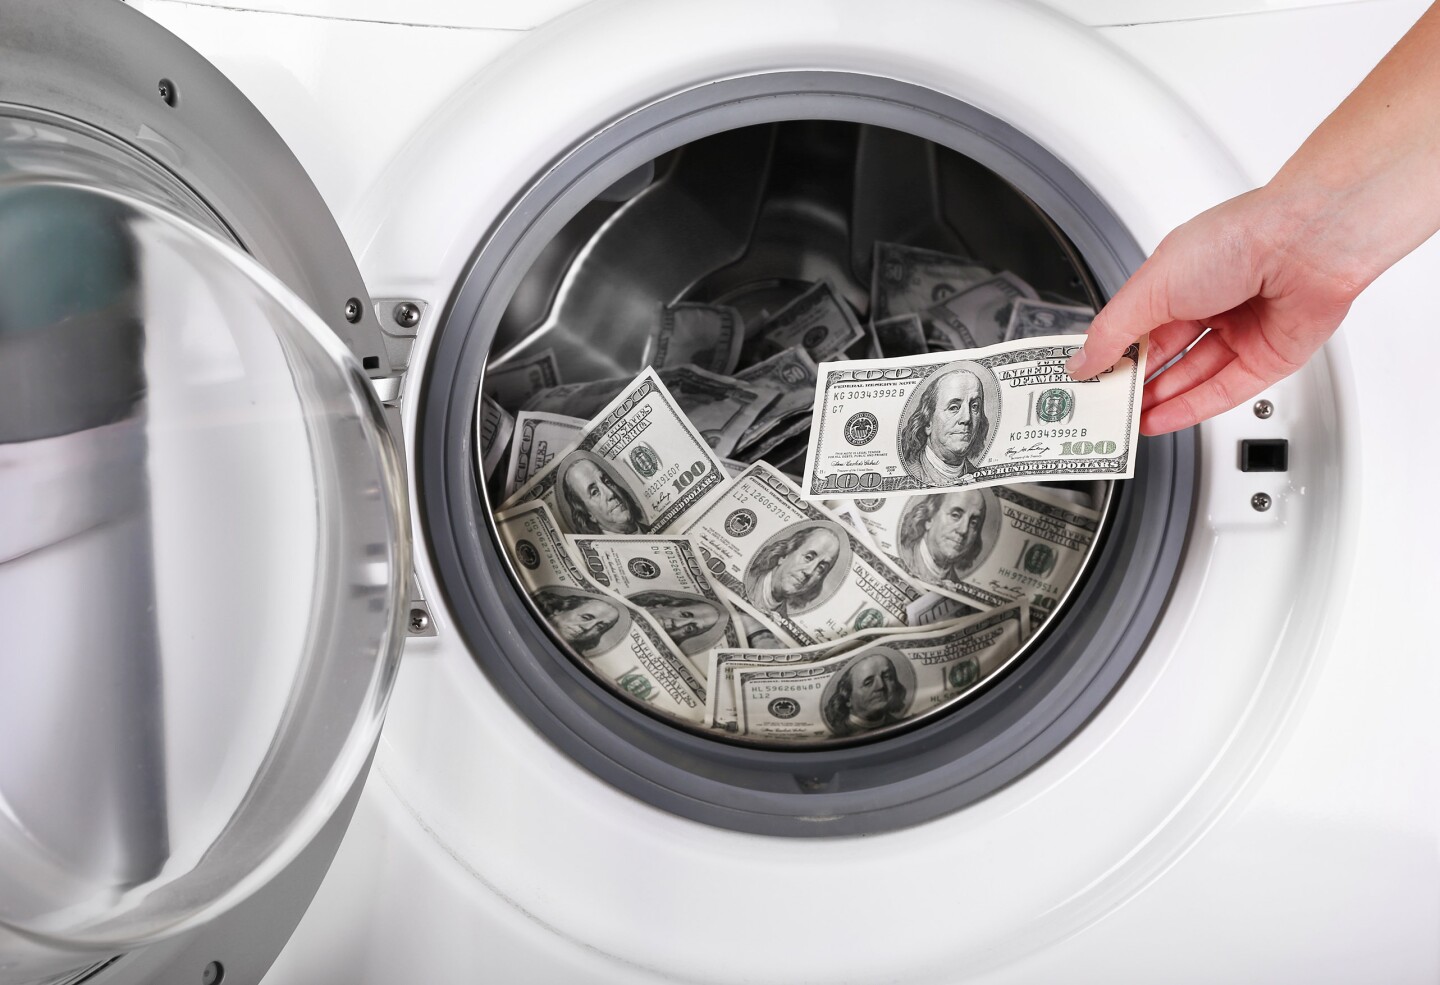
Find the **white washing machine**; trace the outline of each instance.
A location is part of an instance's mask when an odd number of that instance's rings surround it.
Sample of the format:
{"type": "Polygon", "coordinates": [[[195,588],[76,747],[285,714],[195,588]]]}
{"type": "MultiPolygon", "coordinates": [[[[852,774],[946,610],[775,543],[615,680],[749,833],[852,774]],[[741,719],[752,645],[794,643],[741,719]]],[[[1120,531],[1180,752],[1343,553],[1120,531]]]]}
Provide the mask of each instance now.
{"type": "MultiPolygon", "coordinates": [[[[644,0],[520,4],[303,0],[2,3],[0,122],[12,121],[0,194],[60,194],[92,225],[120,223],[140,246],[142,297],[195,280],[170,323],[147,308],[145,365],[162,408],[161,340],[207,309],[257,311],[238,361],[258,382],[227,399],[275,400],[274,435],[236,432],[244,464],[202,483],[175,478],[217,433],[183,426],[232,406],[210,400],[229,353],[179,346],[191,398],[164,417],[190,442],[151,469],[155,555],[157,612],[209,592],[212,618],[162,624],[160,634],[212,631],[217,649],[151,648],[170,661],[121,708],[164,709],[165,739],[133,739],[146,715],[95,711],[96,737],[52,758],[32,752],[61,714],[16,687],[4,709],[42,708],[0,783],[0,850],[88,872],[83,891],[47,893],[40,862],[0,916],[4,981],[325,982],[1430,982],[1440,976],[1434,649],[1426,622],[1380,606],[1426,604],[1439,535],[1400,499],[1440,478],[1422,451],[1427,366],[1440,349],[1423,320],[1440,254],[1429,243],[1375,282],[1320,357],[1251,406],[1144,446],[1136,478],[1114,488],[1086,574],[1021,665],[976,700],[911,730],[838,749],[775,752],[700,737],[640,713],[566,659],[533,617],[495,546],[488,496],[473,467],[475,398],[486,369],[543,335],[582,379],[639,367],[626,317],[637,300],[763,291],[764,277],[862,282],[874,239],[963,242],[1054,286],[1104,299],[1173,225],[1264,180],[1420,14],[1416,0],[1254,0],[689,4],[644,0]],[[202,510],[244,475],[262,493],[224,498],[240,518],[212,548],[251,552],[204,592],[184,580],[205,559],[180,549],[218,524],[202,510]],[[345,341],[402,435],[415,554],[412,580],[378,413],[324,327],[345,341]],[[349,565],[362,620],[316,598],[322,568],[286,571],[287,544],[349,565]],[[246,611],[271,613],[286,658],[230,681],[214,674],[269,638],[230,635],[246,611]],[[367,670],[338,700],[311,642],[340,638],[367,670]],[[284,478],[253,478],[275,447],[316,487],[289,502],[284,478]],[[138,793],[114,779],[159,742],[169,754],[138,793]],[[185,686],[206,700],[181,717],[151,692],[185,686]],[[292,790],[277,814],[246,814],[258,790],[292,790]],[[43,813],[31,804],[62,771],[69,785],[43,813]],[[33,818],[89,817],[52,838],[33,818]],[[378,747],[376,712],[399,663],[378,747]],[[331,487],[369,491],[353,513],[331,487]]],[[[69,610],[37,592],[36,648],[69,610]]]]}

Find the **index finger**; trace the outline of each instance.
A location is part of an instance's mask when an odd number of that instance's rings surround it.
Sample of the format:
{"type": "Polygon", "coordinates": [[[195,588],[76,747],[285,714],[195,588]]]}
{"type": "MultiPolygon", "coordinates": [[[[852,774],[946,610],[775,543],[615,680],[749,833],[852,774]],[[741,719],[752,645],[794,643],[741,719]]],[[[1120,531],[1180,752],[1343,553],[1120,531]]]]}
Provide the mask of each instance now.
{"type": "Polygon", "coordinates": [[[1089,379],[1114,366],[1129,345],[1159,326],[1172,321],[1161,278],[1156,275],[1152,260],[1147,260],[1098,313],[1092,322],[1083,348],[1066,363],[1066,371],[1075,379],[1089,379]]]}

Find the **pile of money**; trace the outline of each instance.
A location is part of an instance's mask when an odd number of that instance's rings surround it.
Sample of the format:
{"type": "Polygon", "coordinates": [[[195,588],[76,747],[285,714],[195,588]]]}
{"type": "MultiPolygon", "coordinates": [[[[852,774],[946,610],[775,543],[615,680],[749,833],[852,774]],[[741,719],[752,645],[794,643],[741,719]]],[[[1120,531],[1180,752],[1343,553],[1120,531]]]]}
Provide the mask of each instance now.
{"type": "Polygon", "coordinates": [[[1109,480],[1133,475],[1144,349],[1134,347],[1111,372],[1078,384],[1062,371],[1094,314],[1088,306],[1039,294],[1016,274],[953,255],[881,241],[875,245],[868,312],[823,278],[747,325],[735,306],[697,301],[657,303],[642,366],[633,376],[567,381],[549,349],[522,350],[487,370],[475,413],[476,467],[491,493],[501,545],[542,622],[571,657],[632,701],[695,727],[761,742],[811,744],[857,739],[930,713],[976,691],[1013,661],[1074,584],[1096,536],[1109,480]]]}

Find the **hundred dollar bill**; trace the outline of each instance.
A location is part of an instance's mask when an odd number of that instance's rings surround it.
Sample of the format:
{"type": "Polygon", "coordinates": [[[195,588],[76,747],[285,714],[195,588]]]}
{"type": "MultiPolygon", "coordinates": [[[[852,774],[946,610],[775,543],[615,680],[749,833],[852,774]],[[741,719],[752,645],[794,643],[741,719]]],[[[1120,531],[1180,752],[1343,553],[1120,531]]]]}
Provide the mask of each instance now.
{"type": "Polygon", "coordinates": [[[744,450],[797,416],[802,415],[807,423],[812,408],[818,367],[803,347],[793,346],[745,369],[734,377],[742,382],[760,384],[772,389],[779,395],[742,435],[736,445],[736,451],[744,450]]]}
{"type": "Polygon", "coordinates": [[[871,320],[878,322],[900,315],[921,313],[992,276],[989,269],[971,260],[936,251],[878,241],[875,245],[872,278],[871,320]]]}
{"type": "Polygon", "coordinates": [[[707,726],[732,733],[740,732],[741,718],[734,691],[734,671],[742,669],[746,670],[814,663],[830,655],[828,646],[803,648],[719,650],[712,653],[708,671],[707,704],[703,720],[707,726]]]}
{"type": "Polygon", "coordinates": [[[763,624],[758,614],[739,599],[732,595],[730,599],[732,607],[739,617],[747,648],[753,649],[774,650],[792,648],[801,645],[780,631],[763,624]]]}
{"type": "Polygon", "coordinates": [[[879,353],[878,358],[893,358],[927,353],[929,349],[923,325],[919,314],[907,313],[871,322],[879,353]]]}
{"type": "Polygon", "coordinates": [[[484,379],[484,392],[500,405],[508,410],[519,409],[535,395],[549,388],[553,388],[561,383],[558,365],[552,350],[544,349],[530,354],[522,355],[494,367],[487,367],[484,379]]]}
{"type": "Polygon", "coordinates": [[[698,546],[713,580],[751,607],[761,621],[805,646],[832,641],[865,629],[904,624],[906,607],[923,593],[830,512],[801,498],[799,490],[772,468],[759,462],[741,476],[697,518],[686,533],[698,546]]]}
{"type": "Polygon", "coordinates": [[[1033,289],[1021,279],[1008,272],[1003,273],[982,282],[927,310],[924,315],[928,347],[933,351],[973,349],[1003,342],[1014,304],[1021,298],[1033,299],[1036,295],[1033,289]]]}
{"type": "Polygon", "coordinates": [[[641,703],[685,720],[698,723],[703,719],[706,697],[705,686],[667,636],[646,612],[601,589],[586,577],[570,555],[552,514],[543,503],[535,502],[496,514],[496,526],[503,544],[528,595],[552,630],[583,666],[610,681],[641,703]]]}
{"type": "Polygon", "coordinates": [[[693,366],[685,366],[660,371],[660,377],[688,418],[719,457],[731,457],[742,435],[779,394],[777,390],[761,382],[747,382],[706,372],[693,366]]]}
{"type": "MultiPolygon", "coordinates": [[[[674,400],[719,457],[729,457],[743,433],[778,395],[772,387],[758,383],[748,383],[710,373],[692,365],[662,369],[657,373],[674,400]]],[[[560,386],[536,395],[521,409],[565,414],[586,418],[593,417],[633,380],[626,378],[560,386]]]]}
{"type": "Polygon", "coordinates": [[[802,484],[809,438],[808,433],[795,436],[767,453],[766,460],[778,471],[798,487],[802,484]]]}
{"type": "Polygon", "coordinates": [[[591,579],[604,588],[646,610],[702,675],[708,668],[696,658],[717,647],[733,648],[744,645],[738,617],[710,583],[692,543],[681,537],[570,537],[571,552],[591,579]]]}
{"type": "Polygon", "coordinates": [[[1044,483],[1039,486],[1049,496],[1065,502],[1098,511],[1105,500],[1106,484],[1102,481],[1095,482],[1055,483],[1044,483]]]}
{"type": "MultiPolygon", "coordinates": [[[[707,673],[707,692],[706,725],[731,732],[739,732],[740,717],[734,689],[734,672],[742,670],[818,662],[901,633],[914,631],[892,628],[868,630],[837,641],[808,647],[723,649],[711,653],[707,673]]],[[[941,628],[931,625],[930,630],[941,628]]]]}
{"type": "Polygon", "coordinates": [[[960,601],[948,595],[942,595],[936,592],[927,592],[907,609],[907,622],[913,627],[936,626],[983,611],[960,601]]]}
{"type": "Polygon", "coordinates": [[[586,423],[583,419],[562,415],[531,411],[520,411],[515,422],[515,433],[507,468],[504,494],[507,498],[554,460],[557,453],[566,450],[577,442],[586,423]]]}
{"type": "Polygon", "coordinates": [[[845,354],[847,358],[866,359],[884,358],[884,353],[880,345],[875,326],[873,322],[867,321],[862,326],[865,335],[861,342],[852,347],[845,354]]]}
{"type": "Polygon", "coordinates": [[[614,377],[606,379],[558,385],[536,392],[521,407],[521,412],[535,412],[566,415],[588,420],[616,396],[634,377],[614,377]]]}
{"type": "Polygon", "coordinates": [[[714,373],[729,375],[737,365],[746,330],[739,313],[734,307],[688,303],[678,303],[661,308],[659,323],[650,338],[647,349],[648,363],[657,368],[691,364],[714,373]]]}
{"type": "Polygon", "coordinates": [[[783,457],[788,457],[789,453],[784,450],[792,443],[803,456],[808,430],[810,426],[810,413],[808,410],[784,419],[772,430],[750,446],[736,453],[744,460],[752,463],[771,456],[779,448],[783,457]]]}
{"type": "Polygon", "coordinates": [[[481,475],[488,477],[502,456],[511,438],[516,422],[510,414],[487,396],[482,395],[477,412],[477,446],[480,456],[481,475]]]}
{"type": "Polygon", "coordinates": [[[564,534],[633,534],[681,531],[712,502],[719,498],[731,482],[719,460],[671,397],[652,369],[646,369],[583,429],[576,444],[518,489],[505,506],[540,500],[549,506],[564,534]]]}
{"type": "Polygon", "coordinates": [[[1003,339],[1007,341],[1019,338],[1033,338],[1056,335],[1083,334],[1087,332],[1094,317],[1094,311],[1087,307],[1060,304],[1018,297],[1013,304],[1003,339]]]}
{"type": "Polygon", "coordinates": [[[802,346],[815,361],[836,357],[864,336],[864,331],[853,313],[828,280],[822,279],[771,317],[757,328],[749,352],[752,361],[795,346],[802,346]]]}
{"type": "Polygon", "coordinates": [[[852,513],[864,525],[872,542],[919,584],[984,610],[1023,596],[1041,613],[1053,611],[1077,574],[1098,530],[1098,512],[1071,503],[1035,484],[1016,485],[942,493],[852,500],[852,513]]]}
{"type": "Polygon", "coordinates": [[[1065,362],[1085,341],[1078,335],[1012,341],[962,353],[942,352],[908,358],[821,364],[805,468],[805,496],[810,499],[881,497],[909,491],[947,491],[1034,480],[1132,478],[1147,342],[1130,346],[1115,367],[1090,380],[1075,382],[1064,370],[1065,362]]]}
{"type": "Polygon", "coordinates": [[[739,707],[743,734],[754,737],[800,741],[826,740],[853,737],[924,714],[970,692],[1004,666],[1019,652],[1023,638],[1024,602],[1016,602],[925,633],[895,635],[818,662],[733,671],[735,701],[739,707]]]}

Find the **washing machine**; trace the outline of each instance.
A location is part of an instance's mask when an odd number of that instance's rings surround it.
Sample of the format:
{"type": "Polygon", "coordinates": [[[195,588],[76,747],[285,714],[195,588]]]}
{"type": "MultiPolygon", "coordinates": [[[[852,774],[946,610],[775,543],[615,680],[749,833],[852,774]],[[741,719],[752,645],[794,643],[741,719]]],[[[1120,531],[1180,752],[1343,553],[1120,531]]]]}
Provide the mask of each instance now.
{"type": "Polygon", "coordinates": [[[639,314],[660,301],[725,302],[749,313],[822,276],[862,309],[877,240],[970,254],[1021,273],[1045,294],[1100,305],[1173,226],[1264,180],[1421,13],[1416,0],[1110,0],[733,3],[258,0],[5,0],[0,6],[0,434],[0,489],[11,508],[0,563],[11,621],[0,686],[1,980],[18,983],[613,982],[1429,982],[1440,976],[1434,649],[1426,620],[1376,607],[1425,604],[1440,535],[1402,504],[1440,479],[1424,452],[1425,370],[1440,350],[1424,320],[1440,254],[1428,243],[1377,280],[1319,356],[1257,400],[1189,431],[1141,441],[1135,477],[1103,488],[1100,532],[1075,583],[1018,660],[968,701],[869,740],[789,750],[717,738],[649,714],[560,651],[497,546],[495,493],[477,473],[477,396],[492,372],[544,344],[571,382],[637,372],[646,356],[639,314]]]}

